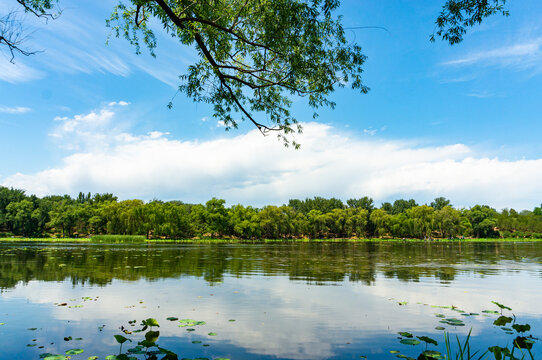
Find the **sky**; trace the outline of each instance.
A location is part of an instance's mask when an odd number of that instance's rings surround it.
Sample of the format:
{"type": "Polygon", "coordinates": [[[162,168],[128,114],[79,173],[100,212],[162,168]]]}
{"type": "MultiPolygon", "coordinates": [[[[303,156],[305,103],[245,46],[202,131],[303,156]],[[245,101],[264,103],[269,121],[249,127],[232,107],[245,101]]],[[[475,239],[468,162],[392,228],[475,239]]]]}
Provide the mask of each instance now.
{"type": "MultiPolygon", "coordinates": [[[[26,16],[27,47],[41,51],[29,57],[17,55],[12,64],[6,49],[0,50],[0,185],[23,189],[29,194],[44,195],[112,192],[121,199],[168,200],[203,203],[213,197],[225,199],[229,205],[240,203],[253,206],[280,205],[291,199],[319,196],[346,199],[370,196],[378,203],[412,197],[419,203],[428,203],[437,196],[445,196],[458,208],[484,203],[496,208],[531,209],[542,202],[542,22],[542,2],[535,0],[510,1],[510,17],[495,16],[470,30],[461,44],[452,46],[442,41],[429,42],[443,0],[395,1],[342,0],[338,13],[345,27],[373,26],[385,28],[346,30],[349,41],[359,44],[367,58],[364,68],[364,83],[371,89],[367,95],[348,88],[337,90],[331,97],[337,104],[335,109],[323,109],[315,121],[305,99],[295,99],[292,112],[303,125],[305,133],[294,136],[302,149],[285,148],[274,136],[263,137],[250,123],[242,123],[238,130],[227,131],[212,115],[211,105],[195,103],[176,92],[180,77],[197,58],[197,53],[156,29],[159,44],[153,59],[144,48],[139,56],[125,39],[111,38],[106,46],[109,30],[104,24],[116,1],[61,1],[62,14],[58,19],[46,22],[26,16]],[[173,109],[166,107],[173,98],[173,109]]],[[[18,8],[16,0],[1,1],[0,16],[18,8]]]]}

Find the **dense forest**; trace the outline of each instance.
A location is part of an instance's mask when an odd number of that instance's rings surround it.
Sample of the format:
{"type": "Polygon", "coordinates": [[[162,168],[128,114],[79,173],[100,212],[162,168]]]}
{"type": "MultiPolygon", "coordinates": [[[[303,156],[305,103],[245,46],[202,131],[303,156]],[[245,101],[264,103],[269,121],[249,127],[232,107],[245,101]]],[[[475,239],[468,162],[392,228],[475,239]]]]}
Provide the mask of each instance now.
{"type": "Polygon", "coordinates": [[[532,238],[542,238],[542,205],[532,211],[526,210],[519,212],[513,209],[505,209],[500,212],[486,205],[477,205],[468,209],[455,209],[448,200],[440,196],[428,205],[418,205],[415,200],[398,199],[392,203],[386,202],[376,207],[373,200],[367,197],[347,200],[346,204],[339,199],[318,197],[303,200],[291,199],[287,205],[258,208],[240,205],[225,207],[225,200],[213,198],[204,204],[187,204],[180,201],[154,201],[128,200],[120,201],[112,194],[81,194],[75,199],[68,195],[39,197],[25,194],[23,190],[0,187],[0,236],[49,237],[83,237],[102,234],[143,235],[149,238],[178,239],[199,238],[278,239],[309,238],[418,238],[422,239],[470,237],[489,238],[503,237],[532,238]]]}

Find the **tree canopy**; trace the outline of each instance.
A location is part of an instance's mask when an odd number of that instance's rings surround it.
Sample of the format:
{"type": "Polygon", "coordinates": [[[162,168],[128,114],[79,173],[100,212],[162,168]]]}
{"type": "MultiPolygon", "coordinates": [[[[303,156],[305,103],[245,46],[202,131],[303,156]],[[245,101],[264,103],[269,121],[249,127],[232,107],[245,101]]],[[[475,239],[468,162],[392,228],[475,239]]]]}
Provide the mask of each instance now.
{"type": "MultiPolygon", "coordinates": [[[[316,117],[318,108],[324,106],[335,107],[330,95],[336,88],[349,86],[363,93],[368,91],[361,78],[365,58],[359,45],[347,41],[341,18],[334,14],[341,3],[337,0],[118,0],[107,23],[112,30],[112,35],[125,38],[134,46],[137,54],[145,44],[153,55],[157,44],[155,32],[160,25],[183,46],[193,47],[199,55],[198,60],[189,66],[186,73],[180,76],[179,92],[196,101],[212,104],[215,117],[229,129],[237,127],[241,120],[251,121],[264,135],[274,131],[285,145],[290,145],[288,134],[303,131],[290,108],[294,99],[300,97],[306,98],[316,117]]],[[[431,39],[439,37],[453,45],[461,41],[468,28],[479,23],[488,16],[499,13],[508,15],[505,5],[506,0],[447,0],[436,20],[436,27],[431,39]]],[[[33,52],[22,47],[23,38],[21,21],[8,14],[0,19],[0,45],[7,47],[12,57],[18,52],[28,56],[33,52]]],[[[55,18],[59,12],[56,8],[59,0],[15,0],[28,12],[47,19],[55,18]]]]}

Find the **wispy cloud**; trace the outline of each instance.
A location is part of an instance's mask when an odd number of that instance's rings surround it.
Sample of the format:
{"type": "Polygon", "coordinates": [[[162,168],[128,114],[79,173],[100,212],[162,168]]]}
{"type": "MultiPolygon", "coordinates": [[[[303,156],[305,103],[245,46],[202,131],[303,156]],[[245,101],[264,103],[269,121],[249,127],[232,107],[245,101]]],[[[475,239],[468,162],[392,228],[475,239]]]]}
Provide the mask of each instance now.
{"type": "Polygon", "coordinates": [[[0,57],[0,81],[5,81],[14,84],[23,82],[27,82],[45,77],[46,74],[43,72],[35,69],[26,65],[19,59],[14,63],[12,63],[8,60],[3,57],[0,57]]]}
{"type": "Polygon", "coordinates": [[[481,98],[490,98],[496,96],[496,94],[491,92],[485,91],[485,90],[483,91],[472,91],[466,94],[466,95],[470,97],[481,98]]]}
{"type": "Polygon", "coordinates": [[[530,40],[488,50],[473,52],[462,57],[442,63],[443,65],[452,66],[464,66],[478,64],[497,66],[511,66],[520,69],[530,69],[535,68],[539,69],[541,67],[542,53],[542,37],[538,37],[530,40]]]}
{"type": "Polygon", "coordinates": [[[15,114],[21,114],[26,113],[32,111],[32,109],[27,107],[14,107],[0,106],[0,113],[15,114]]]}
{"type": "Polygon", "coordinates": [[[214,196],[221,197],[234,204],[238,202],[260,206],[266,204],[282,204],[290,198],[301,198],[318,195],[346,198],[369,195],[379,202],[402,197],[414,197],[422,202],[429,201],[436,196],[447,196],[458,206],[485,203],[498,207],[532,208],[542,196],[542,159],[510,161],[482,156],[463,144],[428,146],[391,140],[375,140],[344,133],[330,126],[314,123],[304,123],[304,134],[297,136],[303,147],[298,151],[284,148],[276,139],[262,136],[256,131],[225,138],[203,141],[184,141],[168,138],[164,133],[156,132],[140,135],[121,130],[116,126],[118,114],[114,108],[106,108],[68,118],[58,118],[58,125],[53,134],[63,139],[62,143],[69,139],[78,139],[72,145],[73,151],[57,166],[32,174],[13,173],[2,181],[3,185],[18,187],[39,195],[58,193],[76,193],[80,191],[114,192],[122,198],[167,199],[174,198],[192,202],[203,202],[214,196]]]}

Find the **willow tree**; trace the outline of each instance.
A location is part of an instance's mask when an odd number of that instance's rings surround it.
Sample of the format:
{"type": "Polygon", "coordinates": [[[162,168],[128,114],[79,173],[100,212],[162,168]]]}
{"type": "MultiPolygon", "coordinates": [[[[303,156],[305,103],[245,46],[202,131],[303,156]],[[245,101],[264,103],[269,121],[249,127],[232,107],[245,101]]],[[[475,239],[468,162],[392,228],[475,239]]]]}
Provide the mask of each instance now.
{"type": "MultiPolygon", "coordinates": [[[[179,92],[196,101],[213,104],[214,116],[229,129],[237,127],[241,120],[251,121],[264,135],[274,132],[289,146],[288,134],[302,130],[291,110],[291,104],[297,98],[306,98],[317,116],[316,110],[323,106],[335,107],[329,95],[338,87],[349,86],[364,93],[369,89],[361,82],[362,67],[366,58],[357,44],[348,43],[340,17],[333,14],[340,4],[340,0],[117,0],[116,5],[107,23],[114,35],[124,37],[135,46],[137,54],[145,44],[153,55],[157,44],[155,32],[160,26],[183,46],[189,46],[196,50],[199,56],[197,61],[189,66],[186,73],[180,76],[179,92]]],[[[480,23],[483,18],[500,12],[506,15],[505,0],[447,0],[436,22],[436,30],[432,37],[441,37],[453,44],[461,41],[467,27],[480,23]]],[[[16,0],[28,12],[41,17],[52,18],[58,0],[16,0]]],[[[0,45],[7,45],[12,53],[22,48],[13,33],[7,38],[0,37],[0,45]]]]}

